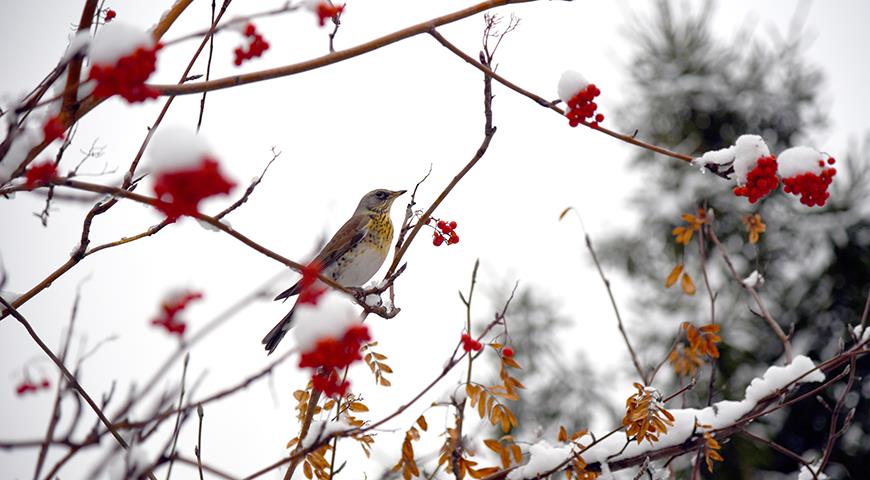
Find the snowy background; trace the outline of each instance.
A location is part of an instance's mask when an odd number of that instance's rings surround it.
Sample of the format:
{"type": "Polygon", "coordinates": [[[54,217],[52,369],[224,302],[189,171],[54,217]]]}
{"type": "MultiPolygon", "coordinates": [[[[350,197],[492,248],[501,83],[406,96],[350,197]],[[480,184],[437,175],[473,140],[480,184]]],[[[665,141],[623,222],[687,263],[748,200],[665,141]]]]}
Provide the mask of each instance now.
{"type": "MultiPolygon", "coordinates": [[[[573,322],[564,348],[585,350],[599,371],[615,375],[608,395],[623,399],[631,390],[627,359],[605,291],[582,246],[578,224],[557,219],[565,206],[577,206],[592,237],[633,225],[636,218],[624,199],[644,182],[625,168],[634,148],[587,129],[570,129],[565,120],[495,83],[494,122],[499,129],[486,155],[434,214],[459,222],[460,244],[434,249],[425,234],[406,255],[409,267],[395,287],[401,314],[392,320],[371,319],[373,335],[395,371],[391,388],[376,387],[365,365],[351,369],[353,388],[363,394],[373,420],[389,413],[436,377],[464,327],[464,308],[455,291],[466,288],[474,260],[480,257],[479,291],[494,293],[517,280],[546,292],[573,322]]],[[[409,189],[433,166],[433,172],[418,194],[419,206],[427,206],[478,148],[483,129],[481,74],[424,34],[357,58],[307,73],[208,94],[202,131],[241,188],[264,169],[274,147],[282,153],[248,203],[228,217],[233,227],[288,258],[303,260],[349,216],[362,194],[374,188],[409,189]]],[[[132,383],[143,382],[175,347],[175,339],[148,324],[166,291],[182,287],[204,291],[206,300],[193,305],[186,316],[193,331],[284,268],[226,235],[209,231],[187,218],[156,236],[90,256],[21,309],[48,345],[58,347],[78,285],[83,292],[71,358],[116,335],[84,364],[80,381],[96,397],[116,380],[121,397],[132,383]]],[[[495,13],[520,16],[521,27],[507,37],[497,53],[498,73],[534,92],[553,99],[563,70],[576,69],[602,89],[598,110],[608,116],[623,99],[626,20],[647,10],[647,2],[541,2],[499,9],[495,13]]],[[[870,68],[861,58],[860,46],[870,43],[870,3],[858,0],[809,3],[729,1],[716,11],[713,23],[723,38],[750,24],[760,36],[786,33],[799,4],[809,8],[804,32],[814,38],[804,56],[824,69],[828,82],[819,86],[830,105],[831,127],[811,140],[830,152],[844,151],[850,140],[870,129],[870,119],[858,105],[870,105],[870,68]]],[[[291,361],[240,394],[205,408],[203,460],[236,475],[246,475],[279,459],[297,428],[291,393],[307,380],[291,361]]],[[[86,207],[56,202],[46,229],[32,213],[42,210],[44,196],[24,193],[0,202],[0,254],[8,275],[7,292],[25,292],[63,263],[78,240],[86,207]]],[[[80,1],[3,2],[0,23],[3,107],[37,83],[62,55],[81,10],[80,1]]],[[[290,306],[262,300],[243,310],[193,350],[187,379],[204,378],[192,399],[223,389],[268,364],[259,341],[290,306]]],[[[56,380],[54,369],[16,321],[0,321],[0,441],[43,437],[52,395],[15,396],[25,368],[35,377],[56,380]]],[[[93,143],[106,147],[103,157],[89,161],[81,171],[125,170],[163,101],[132,106],[113,98],[83,119],[62,171],[93,143]]],[[[327,31],[308,12],[259,20],[256,25],[273,47],[262,57],[239,68],[232,66],[232,51],[242,36],[229,31],[216,36],[212,78],[278,66],[325,54],[328,50],[327,31]]],[[[336,40],[339,50],[465,6],[472,2],[350,2],[336,40]]],[[[162,219],[153,209],[123,201],[95,222],[90,236],[95,244],[138,233],[162,219]]],[[[370,479],[397,461],[402,433],[379,435],[371,464],[365,465],[357,445],[339,447],[339,458],[349,460],[349,477],[364,466],[370,479]]],[[[155,83],[175,83],[197,43],[188,42],[161,51],[155,83]]],[[[473,57],[480,45],[482,14],[438,30],[473,57]]],[[[110,3],[122,20],[148,28],[171,2],[110,3]]],[[[30,477],[36,449],[0,453],[0,478],[30,477]]],[[[457,372],[409,411],[385,426],[388,432],[406,429],[431,401],[446,398],[461,373],[457,372]]],[[[196,1],[166,35],[167,40],[206,27],[211,2],[196,1]]],[[[162,125],[196,126],[200,95],[177,98],[162,125]]],[[[279,6],[281,2],[232,3],[228,18],[279,6]]],[[[82,478],[97,457],[88,454],[64,467],[66,478],[82,478]]],[[[178,448],[192,457],[196,431],[191,421],[181,433],[178,448]]],[[[630,294],[619,276],[612,278],[617,301],[627,302],[630,294]]],[[[159,388],[173,388],[182,372],[178,361],[159,388]]],[[[490,318],[495,307],[483,301],[475,305],[475,317],[490,318]]],[[[232,202],[229,198],[208,202],[203,210],[213,214],[232,202]]],[[[434,450],[441,438],[418,444],[418,453],[434,450]]],[[[294,278],[288,274],[271,289],[281,291],[294,278]]],[[[397,223],[404,210],[403,196],[392,212],[397,223]]],[[[112,174],[88,180],[111,183],[120,177],[112,174]]],[[[629,314],[628,330],[644,318],[629,314]]],[[[433,410],[430,425],[446,415],[433,410]]],[[[204,56],[192,72],[204,72],[204,56]]]]}

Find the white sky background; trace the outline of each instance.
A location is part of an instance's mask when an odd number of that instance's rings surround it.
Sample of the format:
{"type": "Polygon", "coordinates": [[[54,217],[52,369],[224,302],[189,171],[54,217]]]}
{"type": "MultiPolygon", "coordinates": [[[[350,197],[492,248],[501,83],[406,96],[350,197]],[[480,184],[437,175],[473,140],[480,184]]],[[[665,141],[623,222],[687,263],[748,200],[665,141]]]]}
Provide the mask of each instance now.
{"type": "MultiPolygon", "coordinates": [[[[364,393],[373,421],[391,412],[436,377],[463,329],[464,311],[455,290],[466,289],[474,258],[481,258],[479,293],[516,280],[550,294],[574,323],[565,350],[585,349],[601,372],[629,365],[602,285],[590,263],[576,221],[557,222],[558,213],[567,205],[577,205],[593,238],[618,227],[630,227],[633,217],[623,200],[643,182],[625,170],[633,148],[584,128],[571,129],[565,120],[495,83],[494,122],[499,129],[486,155],[434,214],[458,222],[459,245],[433,248],[427,231],[405,256],[410,266],[396,286],[401,315],[389,321],[372,318],[373,334],[395,371],[390,389],[376,387],[364,364],[351,369],[354,390],[364,393]]],[[[208,94],[203,131],[240,187],[232,197],[208,202],[203,210],[213,214],[235,199],[270,159],[272,146],[283,152],[247,204],[228,217],[234,228],[287,257],[304,260],[323,235],[331,235],[351,213],[361,195],[374,188],[411,189],[433,163],[433,172],[418,194],[419,205],[425,208],[477,150],[483,130],[481,74],[423,34],[358,58],[311,72],[208,94]]],[[[72,359],[84,338],[89,346],[110,335],[120,335],[84,364],[81,384],[96,398],[119,379],[117,398],[125,396],[130,381],[144,381],[175,346],[174,338],[148,324],[166,291],[180,286],[203,290],[206,298],[190,308],[186,315],[192,332],[283,267],[224,234],[206,231],[188,218],[150,238],[90,256],[20,309],[50,346],[58,346],[78,284],[84,281],[72,359]]],[[[539,2],[496,10],[501,15],[517,14],[523,21],[498,50],[499,72],[527,89],[552,99],[562,70],[577,69],[602,89],[598,110],[609,116],[617,104],[626,81],[622,65],[632,50],[619,33],[632,10],[649,8],[648,2],[539,2]]],[[[869,41],[870,3],[858,0],[818,2],[810,7],[806,33],[814,37],[805,58],[823,68],[828,82],[819,87],[830,102],[831,128],[814,136],[818,148],[844,156],[849,140],[868,131],[870,123],[863,106],[870,105],[870,74],[862,50],[869,41]]],[[[291,391],[304,387],[305,375],[290,361],[276,371],[272,385],[263,380],[232,398],[205,407],[203,461],[236,475],[246,475],[280,458],[285,443],[297,433],[291,391]]],[[[5,290],[23,293],[63,263],[77,242],[86,208],[56,202],[47,229],[31,213],[42,210],[43,195],[22,194],[0,203],[0,253],[9,277],[5,290]]],[[[2,0],[0,65],[4,65],[0,94],[16,96],[29,90],[53,67],[66,46],[70,27],[80,16],[81,2],[2,0]]],[[[269,363],[259,341],[290,306],[262,301],[237,316],[192,351],[188,380],[208,372],[194,399],[225,388],[269,363]]],[[[35,378],[57,379],[55,371],[16,321],[0,321],[0,440],[42,438],[53,399],[49,392],[17,398],[14,391],[26,363],[35,378]]],[[[94,140],[107,148],[104,157],[88,162],[82,171],[125,170],[163,101],[133,107],[113,98],[85,117],[60,169],[66,172],[94,140]]],[[[237,68],[232,65],[232,49],[242,40],[229,31],[216,36],[212,78],[287,64],[327,53],[328,38],[311,14],[304,12],[257,21],[257,26],[273,47],[261,58],[237,68]]],[[[350,2],[337,38],[337,49],[346,48],[415,23],[471,5],[471,1],[411,2],[407,1],[350,2]]],[[[757,22],[759,36],[786,30],[797,2],[737,1],[720,4],[713,25],[726,38],[747,21],[757,22]]],[[[137,233],[162,219],[154,210],[122,201],[95,221],[91,236],[93,245],[137,233]]],[[[387,428],[402,431],[377,437],[375,460],[393,465],[404,431],[431,401],[444,397],[460,374],[460,370],[387,428]]],[[[176,82],[197,43],[193,41],[161,51],[156,82],[176,82]]],[[[442,34],[475,57],[484,23],[479,15],[441,29],[442,34]]],[[[110,3],[121,20],[149,27],[170,1],[110,3]]],[[[0,478],[30,477],[36,449],[0,453],[0,478]]],[[[166,35],[166,40],[207,26],[211,2],[196,1],[166,35]]],[[[195,127],[200,96],[178,97],[163,124],[195,127]]],[[[235,1],[227,17],[271,8],[283,3],[235,1]]],[[[179,449],[192,458],[197,422],[191,418],[180,436],[179,449]]],[[[338,455],[351,454],[347,479],[363,465],[359,447],[345,441],[338,455]]],[[[62,469],[62,478],[79,478],[89,471],[93,455],[62,469]]],[[[626,313],[630,293],[623,279],[615,277],[614,290],[626,313]]],[[[444,410],[431,410],[429,437],[437,436],[444,410]]],[[[611,394],[630,390],[630,378],[622,373],[611,394]]],[[[491,318],[492,307],[484,301],[476,304],[476,317],[491,318]]],[[[167,376],[167,389],[180,379],[180,361],[167,376]]],[[[436,448],[440,438],[415,446],[420,454],[436,448]]],[[[405,203],[397,204],[393,217],[399,222],[405,203]]],[[[118,174],[89,180],[114,183],[118,174]]],[[[366,468],[371,478],[382,470],[373,464],[366,468]]],[[[204,55],[193,73],[204,73],[204,55]]],[[[178,479],[194,474],[181,466],[178,479]]],[[[629,327],[643,319],[628,314],[629,327]]]]}

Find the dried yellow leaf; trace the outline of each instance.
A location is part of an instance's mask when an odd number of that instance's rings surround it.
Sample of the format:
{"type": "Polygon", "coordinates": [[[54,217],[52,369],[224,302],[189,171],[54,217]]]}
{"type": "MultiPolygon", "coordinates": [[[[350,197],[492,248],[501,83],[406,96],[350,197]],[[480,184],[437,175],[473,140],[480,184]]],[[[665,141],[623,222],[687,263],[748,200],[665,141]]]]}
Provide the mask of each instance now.
{"type": "Polygon", "coordinates": [[[681,285],[683,292],[689,295],[694,295],[696,291],[696,287],[695,287],[694,283],[688,273],[684,273],[682,276],[681,285]]]}
{"type": "Polygon", "coordinates": [[[673,269],[667,278],[665,284],[665,288],[669,288],[676,282],[683,270],[683,264],[677,264],[673,269]]]}

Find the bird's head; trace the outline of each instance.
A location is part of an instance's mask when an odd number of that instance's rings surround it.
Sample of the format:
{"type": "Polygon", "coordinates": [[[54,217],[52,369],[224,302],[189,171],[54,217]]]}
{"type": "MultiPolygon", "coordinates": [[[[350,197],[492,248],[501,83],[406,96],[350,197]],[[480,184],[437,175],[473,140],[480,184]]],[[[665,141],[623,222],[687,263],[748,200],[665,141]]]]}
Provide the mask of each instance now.
{"type": "Polygon", "coordinates": [[[376,189],[364,195],[361,200],[357,208],[357,212],[361,212],[364,211],[381,213],[389,211],[395,199],[406,192],[406,190],[393,191],[385,189],[376,189]]]}

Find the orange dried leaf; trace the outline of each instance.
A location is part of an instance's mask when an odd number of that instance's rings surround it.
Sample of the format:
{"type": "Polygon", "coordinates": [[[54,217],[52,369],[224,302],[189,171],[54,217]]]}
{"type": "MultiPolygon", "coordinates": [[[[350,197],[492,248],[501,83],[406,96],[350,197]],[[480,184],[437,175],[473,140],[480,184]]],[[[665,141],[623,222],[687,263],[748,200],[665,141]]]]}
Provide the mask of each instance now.
{"type": "Polygon", "coordinates": [[[424,416],[422,415],[416,420],[417,426],[418,424],[423,431],[427,431],[428,429],[428,425],[424,416]]]}
{"type": "Polygon", "coordinates": [[[687,272],[682,275],[681,285],[683,292],[688,295],[692,295],[696,292],[696,288],[691,278],[687,272]]]}
{"type": "Polygon", "coordinates": [[[665,288],[669,288],[676,282],[683,270],[683,264],[677,264],[672,270],[668,276],[665,283],[665,288]]]}
{"type": "Polygon", "coordinates": [[[496,440],[492,439],[484,439],[484,442],[485,446],[486,446],[492,450],[497,453],[501,452],[503,449],[502,445],[496,440]]]}

